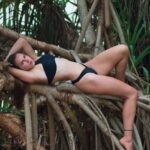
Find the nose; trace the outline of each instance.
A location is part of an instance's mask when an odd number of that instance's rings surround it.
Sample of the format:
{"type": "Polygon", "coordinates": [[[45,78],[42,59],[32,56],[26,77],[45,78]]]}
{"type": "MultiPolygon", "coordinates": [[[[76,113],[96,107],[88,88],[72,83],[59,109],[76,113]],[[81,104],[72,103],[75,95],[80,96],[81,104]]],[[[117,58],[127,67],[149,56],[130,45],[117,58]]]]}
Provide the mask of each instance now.
{"type": "Polygon", "coordinates": [[[23,62],[25,63],[29,63],[29,60],[28,59],[24,59],[23,62]]]}
{"type": "Polygon", "coordinates": [[[24,61],[28,63],[29,63],[29,59],[27,58],[25,58],[24,61]]]}

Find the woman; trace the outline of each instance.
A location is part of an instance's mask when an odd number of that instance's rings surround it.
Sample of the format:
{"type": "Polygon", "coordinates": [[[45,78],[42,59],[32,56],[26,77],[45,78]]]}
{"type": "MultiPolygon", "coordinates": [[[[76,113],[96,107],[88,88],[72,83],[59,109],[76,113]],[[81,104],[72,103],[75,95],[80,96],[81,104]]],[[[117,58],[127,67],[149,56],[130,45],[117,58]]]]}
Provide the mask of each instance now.
{"type": "Polygon", "coordinates": [[[84,92],[96,94],[104,94],[116,96],[124,98],[123,115],[124,136],[120,139],[120,143],[128,150],[132,150],[132,139],[133,141],[132,135],[133,125],[135,116],[138,93],[135,89],[125,83],[124,84],[125,76],[125,70],[127,65],[128,59],[129,54],[128,47],[124,45],[119,45],[111,48],[103,52],[84,64],[79,64],[75,62],[70,61],[63,58],[58,58],[51,55],[44,55],[39,58],[37,57],[29,43],[23,38],[19,38],[9,51],[8,55],[5,60],[14,61],[14,65],[18,68],[13,67],[9,67],[8,70],[12,75],[20,79],[25,82],[30,83],[49,84],[53,83],[57,81],[66,80],[71,80],[73,84],[84,92]],[[111,77],[105,76],[115,67],[116,75],[116,79],[111,77]],[[20,50],[23,50],[24,53],[19,53],[20,50]]]}

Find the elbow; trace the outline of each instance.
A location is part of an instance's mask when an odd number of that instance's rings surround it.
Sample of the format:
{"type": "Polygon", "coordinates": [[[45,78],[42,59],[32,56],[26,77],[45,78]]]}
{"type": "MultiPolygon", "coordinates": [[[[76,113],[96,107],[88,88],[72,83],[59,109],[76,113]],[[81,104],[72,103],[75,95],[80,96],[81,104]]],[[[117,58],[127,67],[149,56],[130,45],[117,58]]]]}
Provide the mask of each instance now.
{"type": "Polygon", "coordinates": [[[24,38],[20,37],[18,40],[18,43],[22,45],[23,45],[27,42],[24,38]]]}
{"type": "Polygon", "coordinates": [[[21,42],[27,41],[23,38],[21,37],[17,40],[21,42]]]}

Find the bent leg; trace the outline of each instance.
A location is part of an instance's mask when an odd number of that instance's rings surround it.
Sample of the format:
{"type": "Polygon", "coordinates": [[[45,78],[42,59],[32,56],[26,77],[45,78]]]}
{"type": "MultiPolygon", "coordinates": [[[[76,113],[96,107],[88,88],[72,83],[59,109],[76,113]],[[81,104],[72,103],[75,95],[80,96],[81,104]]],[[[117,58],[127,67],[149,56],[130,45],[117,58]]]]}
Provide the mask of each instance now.
{"type": "MultiPolygon", "coordinates": [[[[115,79],[114,78],[101,75],[97,75],[89,73],[90,74],[86,74],[80,81],[75,84],[78,88],[85,92],[93,94],[105,94],[120,97],[124,98],[125,101],[124,102],[122,115],[123,117],[123,125],[125,130],[130,130],[134,129],[133,128],[134,120],[136,111],[137,99],[138,94],[136,90],[127,84],[119,80],[115,79]]],[[[132,132],[130,131],[130,132],[125,131],[124,134],[123,138],[120,141],[120,142],[126,149],[127,150],[132,150],[132,132]]]]}
{"type": "Polygon", "coordinates": [[[128,47],[125,45],[121,44],[108,49],[98,55],[89,61],[85,63],[85,65],[90,67],[97,71],[98,74],[103,75],[107,75],[114,67],[116,71],[116,78],[120,80],[124,81],[125,75],[124,75],[128,61],[129,53],[128,47]]]}

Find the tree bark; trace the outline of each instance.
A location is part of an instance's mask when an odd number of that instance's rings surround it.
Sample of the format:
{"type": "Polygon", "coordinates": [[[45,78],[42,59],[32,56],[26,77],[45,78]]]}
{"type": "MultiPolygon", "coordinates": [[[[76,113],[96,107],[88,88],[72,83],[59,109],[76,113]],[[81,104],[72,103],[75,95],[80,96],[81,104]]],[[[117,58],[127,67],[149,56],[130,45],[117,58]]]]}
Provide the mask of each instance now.
{"type": "Polygon", "coordinates": [[[25,147],[26,145],[26,138],[24,130],[20,127],[21,122],[20,121],[18,117],[14,115],[10,114],[10,115],[8,114],[0,113],[0,128],[1,128],[6,132],[8,133],[16,140],[20,147],[25,147]]]}
{"type": "Polygon", "coordinates": [[[85,20],[84,21],[84,25],[82,27],[81,33],[77,42],[75,49],[76,52],[79,52],[80,47],[83,39],[88,26],[92,15],[99,1],[98,0],[94,0],[94,1],[88,14],[85,20]]]}
{"type": "MultiPolygon", "coordinates": [[[[85,21],[88,14],[88,10],[86,2],[86,0],[77,0],[77,4],[79,13],[80,23],[81,21],[81,26],[84,27],[85,21]]],[[[90,46],[94,44],[95,40],[95,35],[94,31],[90,22],[89,23],[89,24],[86,31],[85,36],[85,40],[87,45],[90,46]]]]}
{"type": "MultiPolygon", "coordinates": [[[[0,34],[2,34],[2,35],[7,37],[12,40],[15,41],[20,37],[22,37],[26,39],[31,45],[34,48],[39,49],[45,52],[52,52],[56,55],[66,58],[70,60],[74,60],[74,59],[71,53],[67,50],[58,46],[52,44],[48,44],[48,43],[36,40],[30,37],[29,37],[19,34],[18,33],[7,28],[2,26],[0,26],[0,34]]],[[[80,59],[81,59],[83,63],[84,62],[92,58],[91,55],[85,54],[78,54],[80,59]]]]}

